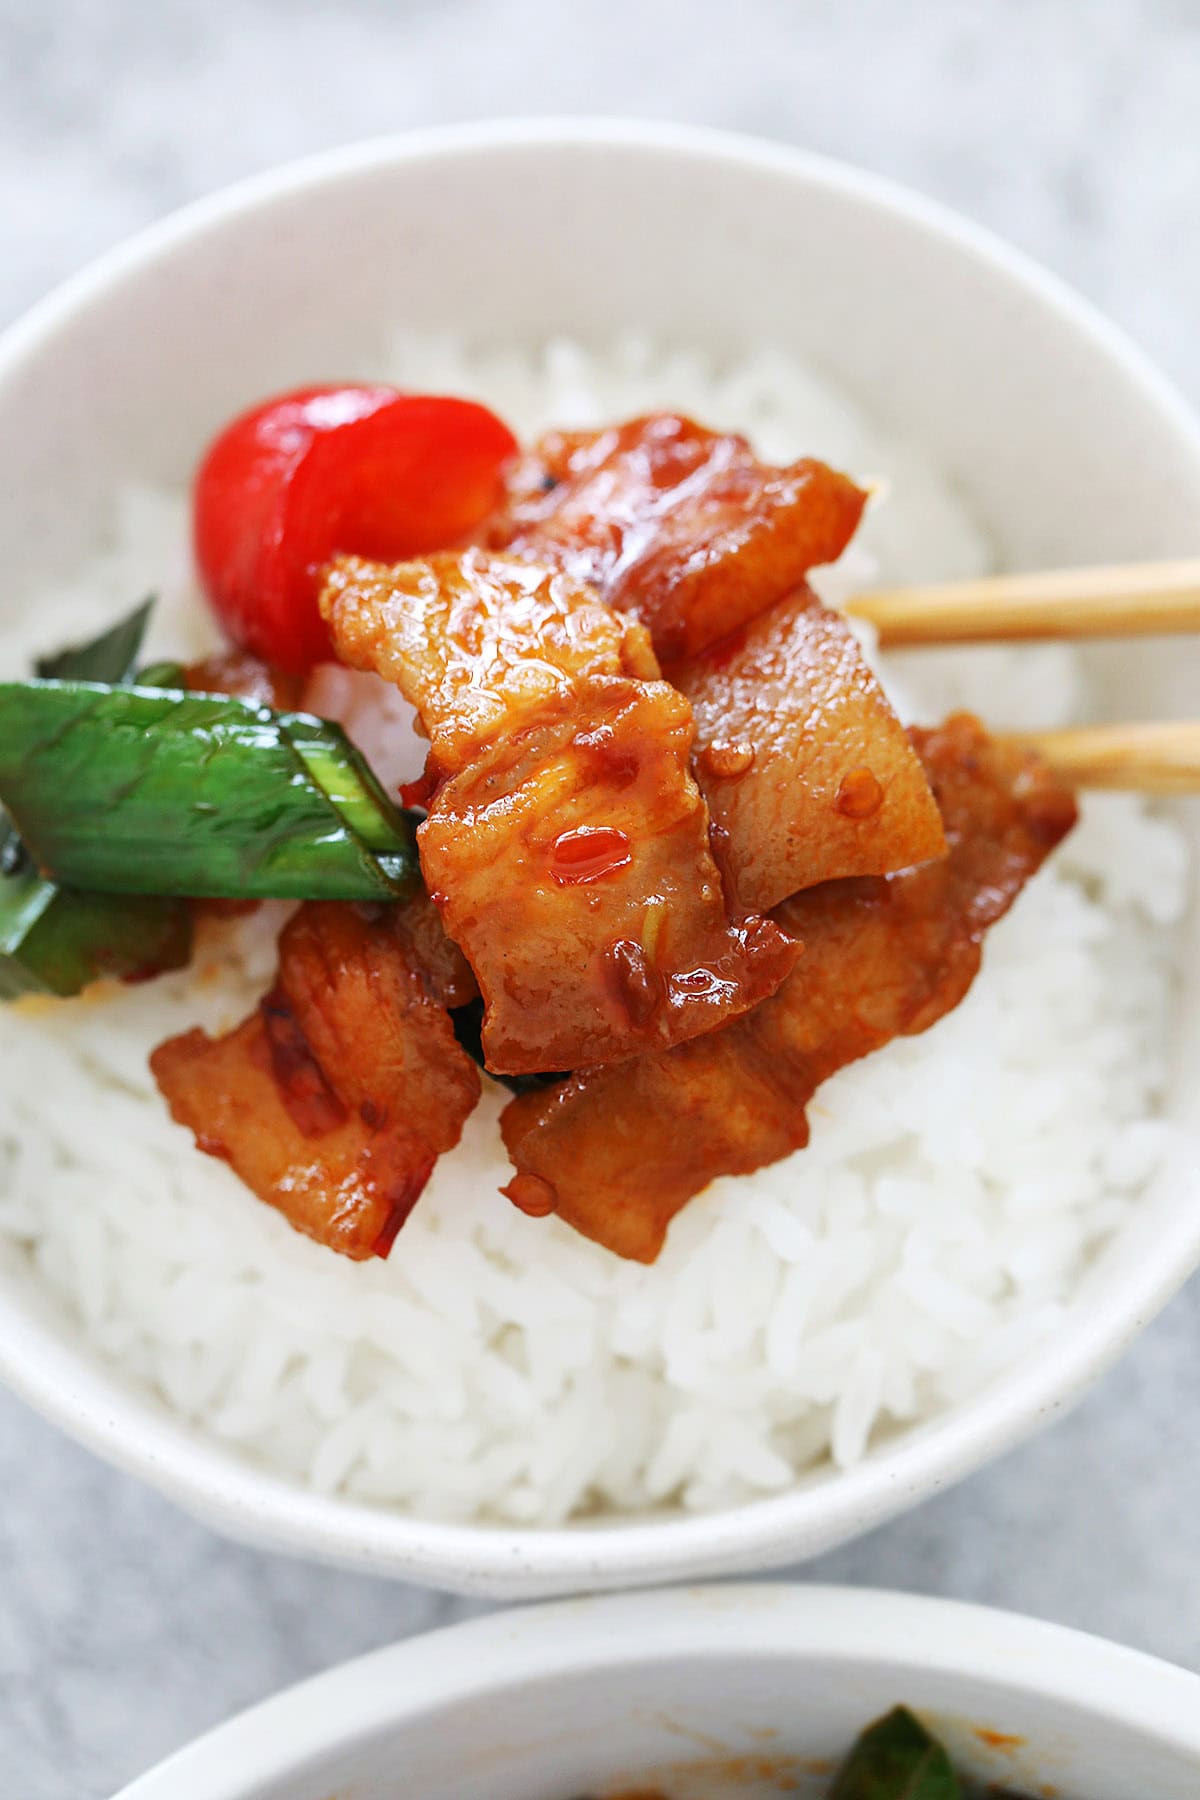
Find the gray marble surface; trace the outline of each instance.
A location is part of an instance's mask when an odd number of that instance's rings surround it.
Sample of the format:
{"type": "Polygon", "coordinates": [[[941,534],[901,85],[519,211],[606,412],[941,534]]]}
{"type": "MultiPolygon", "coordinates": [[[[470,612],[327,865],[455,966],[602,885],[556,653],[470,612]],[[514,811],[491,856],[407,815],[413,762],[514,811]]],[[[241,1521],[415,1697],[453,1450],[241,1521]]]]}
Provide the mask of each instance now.
{"type": "MultiPolygon", "coordinates": [[[[278,0],[0,0],[0,323],[124,234],[193,196],[297,154],[392,128],[500,114],[596,111],[674,118],[758,131],[823,150],[912,182],[1007,234],[1073,281],[1137,336],[1196,403],[1200,401],[1200,4],[1195,0],[871,0],[743,0],[739,8],[704,0],[278,0]]],[[[168,1750],[247,1703],[343,1657],[472,1611],[464,1603],[247,1552],[222,1542],[125,1478],[106,1470],[8,1398],[0,1397],[0,1790],[7,1800],[99,1800],[168,1750]]],[[[903,1520],[809,1568],[808,1575],[972,1597],[1089,1627],[1200,1668],[1200,1289],[1193,1283],[1077,1412],[1046,1436],[903,1520]]]]}

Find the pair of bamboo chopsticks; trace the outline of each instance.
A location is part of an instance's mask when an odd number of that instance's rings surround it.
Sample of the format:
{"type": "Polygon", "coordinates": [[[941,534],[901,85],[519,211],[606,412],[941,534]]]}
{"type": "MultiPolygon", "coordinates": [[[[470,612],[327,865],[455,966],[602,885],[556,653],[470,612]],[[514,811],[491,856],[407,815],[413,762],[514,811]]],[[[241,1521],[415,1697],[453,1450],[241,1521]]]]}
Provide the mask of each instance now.
{"type": "MultiPolygon", "coordinates": [[[[846,612],[874,626],[884,647],[1141,636],[1200,632],[1200,559],[1005,576],[931,586],[870,590],[847,602],[846,612]]],[[[1168,794],[1200,792],[1200,718],[1170,723],[1121,724],[1012,735],[1039,752],[1063,777],[1076,785],[1168,794]]]]}

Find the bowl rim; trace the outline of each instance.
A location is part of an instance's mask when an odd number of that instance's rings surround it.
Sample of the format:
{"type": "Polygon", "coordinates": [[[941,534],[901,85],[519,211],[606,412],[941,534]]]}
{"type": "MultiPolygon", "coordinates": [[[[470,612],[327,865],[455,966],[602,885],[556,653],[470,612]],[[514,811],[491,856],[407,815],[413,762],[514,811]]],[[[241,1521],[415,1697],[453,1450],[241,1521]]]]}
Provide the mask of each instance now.
{"type": "Polygon", "coordinates": [[[582,1598],[501,1611],[413,1636],[327,1670],[264,1700],[175,1752],[114,1797],[121,1800],[247,1800],[268,1780],[302,1776],[310,1759],[452,1706],[483,1699],[566,1672],[582,1674],[661,1661],[697,1662],[738,1653],[846,1665],[893,1662],[917,1674],[959,1676],[1075,1709],[1200,1759],[1200,1677],[1172,1663],[1073,1628],[972,1603],[878,1589],[778,1583],[740,1583],[582,1598]]]}
{"type": "MultiPolygon", "coordinates": [[[[968,1473],[1048,1421],[1099,1375],[1200,1264],[1200,1219],[1180,1210],[1102,1313],[1077,1315],[1034,1366],[1008,1372],[981,1393],[875,1448],[854,1469],[806,1481],[724,1511],[691,1516],[673,1513],[535,1529],[488,1523],[448,1524],[313,1491],[244,1460],[91,1357],[82,1341],[0,1298],[0,1379],[75,1439],[236,1539],[349,1567],[497,1597],[558,1593],[772,1567],[845,1541],[968,1473]]],[[[98,301],[134,282],[182,247],[295,196],[391,168],[508,150],[616,148],[652,157],[782,176],[906,224],[930,240],[956,246],[1086,340],[1164,420],[1200,486],[1200,421],[1146,355],[1063,281],[1002,240],[943,206],[873,173],[767,140],[703,128],[607,118],[544,118],[478,122],[386,136],[300,159],[197,200],[137,234],[70,278],[0,336],[0,387],[98,301]]]]}

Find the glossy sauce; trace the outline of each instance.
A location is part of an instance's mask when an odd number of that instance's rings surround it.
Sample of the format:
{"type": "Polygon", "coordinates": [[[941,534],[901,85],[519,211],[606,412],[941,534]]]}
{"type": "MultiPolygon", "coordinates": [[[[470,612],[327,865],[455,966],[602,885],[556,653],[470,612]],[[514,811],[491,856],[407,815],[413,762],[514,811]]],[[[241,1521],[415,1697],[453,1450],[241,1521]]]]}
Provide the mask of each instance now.
{"type": "Polygon", "coordinates": [[[628,866],[632,859],[631,840],[625,832],[615,827],[583,826],[560,834],[554,841],[551,859],[551,874],[558,885],[566,887],[593,882],[621,868],[628,866]]]}
{"type": "Polygon", "coordinates": [[[532,1217],[545,1217],[555,1213],[559,1196],[550,1183],[533,1174],[519,1174],[501,1191],[522,1211],[532,1217]]]}
{"type": "Polygon", "coordinates": [[[665,986],[662,976],[641,944],[628,939],[618,939],[611,944],[606,954],[606,965],[616,996],[633,1024],[639,1027],[646,1025],[663,1004],[665,997],[665,986]]]}
{"type": "Polygon", "coordinates": [[[700,752],[699,762],[704,774],[713,779],[736,780],[748,773],[755,762],[755,750],[752,744],[745,742],[732,742],[717,739],[700,752]]]}
{"type": "Polygon", "coordinates": [[[884,796],[882,786],[872,772],[864,766],[850,769],[840,782],[835,800],[836,810],[845,817],[858,820],[871,818],[880,810],[884,796]]]}

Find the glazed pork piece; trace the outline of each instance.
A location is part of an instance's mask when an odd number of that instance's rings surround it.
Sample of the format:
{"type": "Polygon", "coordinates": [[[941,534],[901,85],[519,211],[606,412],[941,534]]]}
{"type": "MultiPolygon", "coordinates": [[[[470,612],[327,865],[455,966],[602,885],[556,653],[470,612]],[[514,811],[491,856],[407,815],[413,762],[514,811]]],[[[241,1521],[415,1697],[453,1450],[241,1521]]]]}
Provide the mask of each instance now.
{"type": "Polygon", "coordinates": [[[637,619],[647,628],[663,665],[698,654],[754,617],[799,584],[811,569],[839,557],[857,528],[867,495],[847,477],[811,458],[780,468],[758,462],[745,438],[710,431],[679,415],[661,412],[598,432],[550,432],[511,471],[508,504],[484,533],[488,544],[560,569],[592,587],[607,604],[637,619]]]}
{"type": "Polygon", "coordinates": [[[224,1159],[259,1197],[279,1210],[297,1230],[356,1260],[385,1255],[422,1192],[438,1155],[454,1147],[481,1091],[478,1071],[456,1040],[445,1006],[471,998],[470,973],[441,934],[425,897],[408,907],[370,912],[346,903],[305,903],[282,931],[277,983],[249,1019],[218,1040],[197,1029],[162,1044],[152,1055],[151,1068],[176,1120],[193,1131],[200,1149],[224,1159]]]}
{"type": "Polygon", "coordinates": [[[439,780],[464,771],[496,740],[513,737],[553,713],[565,713],[576,703],[579,684],[607,678],[654,683],[661,674],[645,631],[613,614],[593,593],[567,578],[522,562],[475,550],[389,566],[347,556],[334,561],[321,596],[322,613],[331,627],[340,662],[377,673],[396,685],[416,709],[429,740],[434,777],[439,780]]]}
{"type": "Polygon", "coordinates": [[[511,473],[508,510],[490,526],[490,540],[563,568],[647,626],[670,680],[691,702],[696,720],[695,775],[713,816],[715,848],[734,915],[766,911],[797,890],[828,879],[891,872],[945,854],[940,819],[918,760],[846,622],[819,602],[803,582],[808,570],[840,556],[858,525],[867,495],[826,464],[806,460],[782,469],[759,463],[743,438],[712,433],[679,416],[659,413],[602,432],[549,434],[511,473]]]}
{"type": "Polygon", "coordinates": [[[489,1070],[512,1075],[615,1061],[684,1041],[746,1011],[780,986],[798,951],[778,925],[755,915],[731,926],[709,842],[709,815],[688,767],[694,729],[689,703],[661,679],[644,629],[605,606],[572,578],[518,559],[472,550],[391,568],[341,558],[327,580],[321,603],[341,661],[392,679],[416,707],[430,742],[428,815],[418,834],[422,870],[450,938],[463,948],[486,1005],[481,1043],[489,1070]]]}
{"type": "Polygon", "coordinates": [[[982,938],[1074,823],[1073,795],[1026,753],[993,742],[971,715],[956,715],[938,729],[911,734],[940,806],[949,847],[948,858],[901,874],[828,883],[795,896],[776,911],[778,922],[804,942],[804,955],[781,989],[754,1012],[701,1040],[615,1068],[582,1070],[558,1085],[514,1098],[503,1115],[502,1130],[517,1175],[505,1191],[525,1210],[557,1213],[583,1233],[626,1257],[652,1262],[660,1251],[670,1219],[716,1176],[746,1173],[784,1157],[808,1142],[806,1107],[819,1085],[838,1069],[902,1035],[924,1031],[962,1001],[980,965],[982,938]]]}
{"type": "Polygon", "coordinates": [[[799,890],[834,879],[889,873],[941,857],[947,851],[941,818],[923,767],[846,621],[804,586],[700,657],[671,669],[672,679],[692,705],[696,726],[695,770],[714,824],[714,846],[734,912],[766,912],[799,890]]]}

